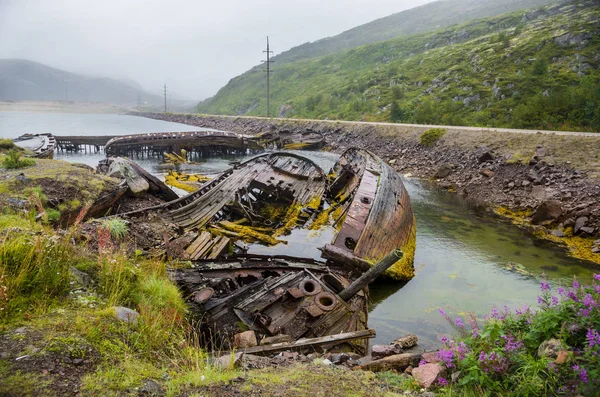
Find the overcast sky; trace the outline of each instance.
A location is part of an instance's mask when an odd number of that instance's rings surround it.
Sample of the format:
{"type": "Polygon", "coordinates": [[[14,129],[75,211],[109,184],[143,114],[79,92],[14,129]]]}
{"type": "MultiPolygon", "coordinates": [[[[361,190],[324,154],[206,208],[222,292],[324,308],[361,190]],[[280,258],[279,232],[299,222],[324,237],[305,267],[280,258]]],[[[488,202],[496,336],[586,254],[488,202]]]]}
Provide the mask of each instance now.
{"type": "Polygon", "coordinates": [[[193,0],[0,0],[0,58],[22,58],[36,61],[70,71],[101,76],[134,79],[150,92],[159,94],[165,81],[172,92],[189,99],[202,99],[213,95],[230,79],[260,63],[265,43],[265,36],[269,35],[272,49],[277,54],[303,43],[334,35],[369,21],[426,3],[430,0],[193,0]]]}

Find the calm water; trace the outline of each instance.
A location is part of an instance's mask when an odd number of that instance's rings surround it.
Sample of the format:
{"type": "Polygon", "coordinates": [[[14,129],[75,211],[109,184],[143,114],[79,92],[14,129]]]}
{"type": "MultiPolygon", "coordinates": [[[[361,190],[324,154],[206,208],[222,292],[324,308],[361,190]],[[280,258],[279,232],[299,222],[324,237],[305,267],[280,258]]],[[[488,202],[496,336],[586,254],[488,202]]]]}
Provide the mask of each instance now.
{"type": "MultiPolygon", "coordinates": [[[[537,300],[540,279],[543,273],[556,284],[570,279],[575,275],[582,281],[589,281],[597,266],[568,257],[564,251],[545,242],[535,239],[529,234],[470,205],[454,194],[441,191],[422,181],[409,179],[405,181],[417,221],[417,249],[415,257],[416,277],[405,285],[376,284],[371,287],[372,308],[369,324],[378,331],[374,343],[388,343],[402,334],[416,333],[425,347],[434,347],[440,334],[452,331],[437,311],[441,307],[454,318],[472,311],[481,317],[495,306],[501,308],[505,305],[513,309],[526,304],[534,304],[537,300]]],[[[50,132],[56,135],[91,135],[194,130],[189,126],[129,116],[111,115],[59,114],[0,112],[0,137],[15,137],[27,132],[35,133],[50,132]]],[[[289,236],[283,236],[290,244],[276,247],[277,252],[289,255],[318,256],[318,251],[309,246],[314,242],[328,242],[333,235],[331,230],[325,229],[318,233],[296,230],[289,236]]],[[[190,167],[188,171],[210,174],[219,172],[228,167],[230,161],[241,159],[231,157],[211,159],[190,167]]],[[[333,154],[313,151],[309,156],[325,169],[330,168],[337,158],[333,154]]],[[[56,158],[96,165],[102,155],[61,155],[56,158]]],[[[165,171],[156,160],[139,161],[146,168],[156,173],[165,171]]],[[[251,252],[265,252],[263,247],[253,246],[251,252]]]]}

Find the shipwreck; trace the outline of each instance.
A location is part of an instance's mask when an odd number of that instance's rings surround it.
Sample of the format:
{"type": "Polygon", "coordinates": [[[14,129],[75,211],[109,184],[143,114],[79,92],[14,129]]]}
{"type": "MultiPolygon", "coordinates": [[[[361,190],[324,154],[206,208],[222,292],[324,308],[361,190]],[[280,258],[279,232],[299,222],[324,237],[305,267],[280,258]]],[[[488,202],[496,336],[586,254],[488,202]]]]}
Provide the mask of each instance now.
{"type": "Polygon", "coordinates": [[[227,349],[235,347],[236,334],[251,329],[260,340],[288,339],[291,343],[253,347],[255,353],[289,347],[308,338],[312,344],[367,353],[369,337],[374,337],[374,331],[368,329],[368,285],[379,277],[403,281],[415,275],[412,262],[415,246],[415,224],[409,198],[399,175],[381,159],[366,150],[349,148],[327,174],[309,158],[290,152],[264,153],[238,164],[203,184],[194,192],[166,203],[117,215],[134,223],[166,223],[176,229],[176,236],[164,239],[162,245],[167,256],[190,261],[192,266],[170,270],[170,276],[179,286],[194,313],[200,320],[202,333],[214,348],[227,349]],[[304,240],[299,244],[291,238],[299,233],[304,240]],[[329,241],[323,241],[323,236],[333,236],[329,241]]]}

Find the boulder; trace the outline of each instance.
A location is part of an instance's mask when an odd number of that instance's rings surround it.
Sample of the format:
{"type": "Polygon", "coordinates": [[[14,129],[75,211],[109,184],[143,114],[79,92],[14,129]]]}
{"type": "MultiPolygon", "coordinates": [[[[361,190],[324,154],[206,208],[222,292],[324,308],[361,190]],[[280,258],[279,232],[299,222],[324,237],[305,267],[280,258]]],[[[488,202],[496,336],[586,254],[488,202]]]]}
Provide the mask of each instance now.
{"type": "Polygon", "coordinates": [[[396,344],[389,345],[374,345],[372,348],[371,356],[374,360],[393,355],[403,353],[403,350],[401,346],[396,344]]]}
{"type": "Polygon", "coordinates": [[[134,310],[121,306],[117,306],[113,307],[115,314],[116,318],[124,322],[132,324],[137,324],[137,318],[139,317],[139,313],[134,310]]]}
{"type": "Polygon", "coordinates": [[[125,180],[133,195],[139,195],[147,191],[150,187],[148,181],[137,172],[128,159],[117,157],[109,159],[111,160],[107,174],[109,176],[126,179],[125,180]]]}
{"type": "Polygon", "coordinates": [[[75,268],[75,267],[71,266],[69,270],[70,278],[73,284],[84,288],[88,288],[91,284],[92,283],[92,279],[90,275],[75,268]]]}
{"type": "Polygon", "coordinates": [[[595,229],[594,227],[590,227],[584,226],[579,229],[579,231],[588,235],[591,236],[594,234],[595,229]]]}
{"type": "Polygon", "coordinates": [[[580,230],[583,226],[584,227],[589,218],[585,217],[579,217],[575,222],[574,229],[574,233],[577,234],[580,230]]]}
{"type": "Polygon", "coordinates": [[[555,200],[546,200],[537,208],[532,217],[531,223],[538,225],[549,221],[551,222],[556,220],[562,215],[563,211],[560,202],[555,200]]]}
{"type": "Polygon", "coordinates": [[[440,166],[435,175],[436,180],[437,179],[442,179],[446,177],[452,172],[453,168],[454,168],[452,164],[448,164],[446,163],[441,165],[440,166]]]}
{"type": "Polygon", "coordinates": [[[432,363],[432,364],[441,362],[442,361],[437,358],[437,351],[432,351],[434,352],[429,352],[423,353],[422,358],[426,363],[432,363]]]}
{"type": "Polygon", "coordinates": [[[475,151],[475,154],[479,163],[481,163],[494,160],[494,158],[489,148],[484,146],[484,147],[477,148],[475,151]]]}
{"type": "Polygon", "coordinates": [[[224,369],[230,369],[237,368],[241,365],[244,354],[243,352],[239,352],[232,355],[230,354],[224,355],[216,359],[214,363],[217,368],[224,369]]]}
{"type": "Polygon", "coordinates": [[[148,379],[145,383],[143,387],[139,390],[139,395],[142,396],[153,396],[151,397],[159,396],[163,396],[164,392],[161,386],[155,381],[151,379],[148,379]]]}
{"type": "Polygon", "coordinates": [[[240,333],[234,335],[234,347],[239,349],[243,349],[258,346],[256,335],[254,331],[251,330],[240,333]]]}
{"type": "Polygon", "coordinates": [[[485,169],[480,172],[484,177],[490,178],[494,177],[495,173],[492,171],[488,169],[485,169]]]}
{"type": "Polygon", "coordinates": [[[432,363],[428,363],[420,366],[412,370],[412,374],[413,378],[417,381],[420,387],[425,388],[429,388],[437,382],[439,378],[445,376],[445,369],[441,366],[437,364],[432,363]]]}

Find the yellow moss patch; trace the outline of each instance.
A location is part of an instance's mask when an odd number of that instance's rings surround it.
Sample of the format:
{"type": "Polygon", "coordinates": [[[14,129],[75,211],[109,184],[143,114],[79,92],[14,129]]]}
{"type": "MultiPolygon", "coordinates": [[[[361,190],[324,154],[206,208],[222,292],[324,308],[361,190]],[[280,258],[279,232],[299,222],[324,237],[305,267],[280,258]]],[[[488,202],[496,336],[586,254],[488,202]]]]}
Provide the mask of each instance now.
{"type": "Polygon", "coordinates": [[[289,144],[285,144],[283,147],[283,149],[288,150],[301,150],[306,148],[311,144],[307,143],[291,143],[289,144]]]}
{"type": "Polygon", "coordinates": [[[527,218],[532,217],[533,211],[531,210],[513,211],[505,207],[498,207],[494,209],[495,213],[499,215],[510,219],[513,224],[521,226],[529,225],[529,222],[527,218]]]}
{"type": "Polygon", "coordinates": [[[414,260],[416,248],[416,221],[413,216],[413,226],[409,237],[406,243],[400,248],[403,253],[403,257],[389,268],[384,274],[384,276],[400,281],[407,281],[413,278],[415,274],[414,264],[414,260]]]}
{"type": "MultiPolygon", "coordinates": [[[[573,229],[569,227],[564,230],[565,237],[558,237],[548,233],[546,229],[541,228],[535,231],[534,235],[540,238],[562,244],[568,248],[570,255],[576,258],[589,261],[600,264],[600,254],[595,254],[591,252],[594,239],[577,236],[573,236],[573,229]]],[[[493,211],[497,214],[510,219],[513,224],[525,227],[531,226],[528,218],[534,213],[530,210],[522,211],[513,211],[504,207],[498,207],[493,211]]]]}
{"type": "Polygon", "coordinates": [[[185,182],[181,182],[177,180],[177,178],[171,175],[167,175],[165,178],[165,183],[170,186],[178,188],[188,192],[194,192],[198,189],[198,185],[193,185],[185,182]]]}
{"type": "Polygon", "coordinates": [[[591,253],[594,239],[592,238],[586,238],[579,236],[573,236],[573,228],[568,228],[564,231],[565,237],[558,237],[548,233],[543,228],[533,233],[538,237],[564,245],[568,248],[570,255],[576,258],[589,261],[600,264],[600,254],[591,253]]]}
{"type": "Polygon", "coordinates": [[[286,243],[285,241],[277,239],[273,237],[263,233],[259,232],[248,226],[238,225],[231,222],[226,221],[222,221],[218,223],[222,227],[227,230],[237,233],[241,239],[248,242],[259,241],[263,242],[269,245],[275,245],[279,243],[286,243]]]}
{"type": "Polygon", "coordinates": [[[272,236],[279,236],[286,233],[294,228],[297,224],[299,216],[303,208],[303,204],[292,204],[289,208],[286,214],[284,225],[276,230],[272,236]]]}

